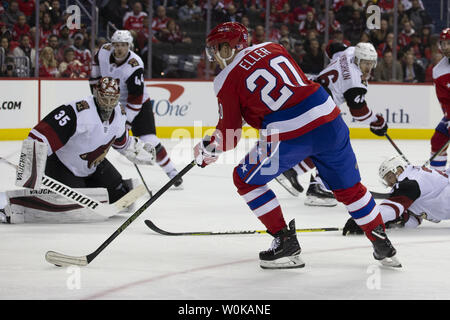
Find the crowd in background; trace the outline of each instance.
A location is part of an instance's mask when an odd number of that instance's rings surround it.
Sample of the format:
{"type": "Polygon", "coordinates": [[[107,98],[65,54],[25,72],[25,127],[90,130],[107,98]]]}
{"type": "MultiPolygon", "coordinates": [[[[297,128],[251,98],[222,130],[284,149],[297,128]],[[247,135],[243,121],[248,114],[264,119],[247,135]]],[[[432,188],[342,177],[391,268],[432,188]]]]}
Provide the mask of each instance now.
{"type": "MultiPolygon", "coordinates": [[[[329,41],[325,43],[325,0],[270,0],[270,16],[266,19],[266,0],[211,0],[211,28],[220,22],[231,21],[241,22],[248,28],[251,45],[267,41],[280,43],[287,49],[306,74],[318,74],[326,65],[325,48],[331,42],[341,42],[349,46],[361,42],[371,42],[378,51],[379,61],[372,75],[372,81],[431,82],[431,69],[442,57],[438,48],[439,30],[435,30],[433,19],[426,11],[421,0],[398,0],[398,43],[394,44],[393,21],[394,0],[330,0],[329,21],[329,41]],[[367,30],[366,22],[368,15],[367,6],[377,4],[381,9],[380,29],[367,30]],[[392,67],[394,45],[397,53],[396,65],[392,67]],[[270,32],[266,36],[265,21],[269,21],[270,32]]],[[[66,24],[68,15],[62,7],[64,2],[57,0],[39,2],[39,30],[35,26],[35,0],[0,0],[0,48],[4,53],[5,61],[0,72],[3,77],[20,77],[12,57],[29,57],[30,76],[34,76],[35,60],[35,34],[39,32],[39,64],[38,73],[40,77],[73,78],[85,78],[89,76],[91,59],[89,23],[82,23],[80,29],[70,30],[66,24]]],[[[162,53],[198,55],[192,77],[201,78],[206,76],[203,50],[206,31],[207,0],[154,0],[152,31],[152,50],[155,61],[167,62],[161,58],[162,53]]],[[[103,0],[99,5],[99,32],[95,42],[95,50],[108,40],[107,27],[130,30],[134,39],[134,50],[143,58],[144,64],[147,60],[149,37],[149,21],[145,2],[129,0],[103,0]]],[[[180,73],[157,70],[152,76],[183,77],[180,73]]],[[[218,71],[215,65],[208,65],[212,76],[218,71]]]]}

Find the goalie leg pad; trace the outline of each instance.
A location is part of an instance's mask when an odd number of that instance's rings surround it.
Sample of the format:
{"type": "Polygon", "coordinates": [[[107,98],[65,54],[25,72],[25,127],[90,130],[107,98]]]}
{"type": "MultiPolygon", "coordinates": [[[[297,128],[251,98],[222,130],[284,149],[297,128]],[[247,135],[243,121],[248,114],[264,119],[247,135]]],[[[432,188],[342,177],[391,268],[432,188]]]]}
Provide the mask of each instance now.
{"type": "MultiPolygon", "coordinates": [[[[20,190],[6,191],[6,195],[8,199],[8,203],[5,207],[5,214],[10,217],[11,223],[61,223],[88,222],[102,221],[106,218],[98,214],[73,202],[62,196],[47,190],[33,190],[24,189],[20,190]]],[[[79,192],[89,196],[103,203],[108,203],[108,194],[106,188],[85,188],[81,189],[77,189],[79,192]]]]}

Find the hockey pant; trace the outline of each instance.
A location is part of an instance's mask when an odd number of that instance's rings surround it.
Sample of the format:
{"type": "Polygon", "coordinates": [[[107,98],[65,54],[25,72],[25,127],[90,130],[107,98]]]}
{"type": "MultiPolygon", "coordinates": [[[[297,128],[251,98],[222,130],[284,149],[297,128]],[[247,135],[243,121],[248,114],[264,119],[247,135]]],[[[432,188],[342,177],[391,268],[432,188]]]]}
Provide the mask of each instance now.
{"type": "Polygon", "coordinates": [[[349,213],[366,233],[370,239],[374,239],[369,232],[375,227],[383,223],[375,202],[372,196],[360,182],[360,175],[355,155],[350,143],[348,128],[340,116],[334,120],[319,127],[299,137],[288,140],[269,143],[260,140],[233,171],[233,179],[238,192],[244,199],[251,210],[266,227],[269,232],[275,233],[286,226],[280,205],[273,191],[268,187],[267,183],[282,173],[308,157],[311,158],[325,184],[332,190],[337,200],[341,202],[346,206],[349,213]]]}

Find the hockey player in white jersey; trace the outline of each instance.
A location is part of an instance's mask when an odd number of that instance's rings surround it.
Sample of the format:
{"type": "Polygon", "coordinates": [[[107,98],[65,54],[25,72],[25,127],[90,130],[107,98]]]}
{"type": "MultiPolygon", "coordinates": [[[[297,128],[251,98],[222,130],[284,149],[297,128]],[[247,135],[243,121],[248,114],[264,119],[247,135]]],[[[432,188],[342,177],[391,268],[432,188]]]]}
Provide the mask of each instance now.
{"type": "MultiPolygon", "coordinates": [[[[126,110],[127,124],[131,130],[134,136],[138,136],[141,140],[152,145],[156,150],[156,163],[163,169],[170,179],[178,173],[166,150],[159,139],[156,135],[155,121],[150,98],[145,87],[144,78],[144,65],[141,58],[137,54],[132,51],[133,41],[131,33],[127,30],[117,30],[111,38],[111,43],[104,44],[95,54],[90,79],[91,90],[100,77],[105,76],[109,76],[119,80],[121,92],[120,101],[126,110]]],[[[173,186],[178,187],[183,183],[181,177],[173,186]]]]}
{"type": "MultiPolygon", "coordinates": [[[[32,140],[43,147],[41,152],[37,151],[36,159],[45,159],[43,169],[46,175],[72,188],[82,188],[82,193],[97,199],[101,202],[108,202],[113,203],[131,190],[133,186],[130,180],[124,180],[121,175],[116,169],[105,157],[111,147],[115,149],[133,163],[152,165],[155,159],[155,149],[149,144],[145,144],[137,138],[129,136],[126,127],[126,114],[119,102],[120,91],[118,83],[114,78],[104,77],[99,80],[94,91],[94,95],[62,105],[52,111],[31,130],[26,141],[32,140]]],[[[33,186],[25,186],[31,189],[15,190],[0,194],[0,221],[13,223],[33,222],[37,221],[54,222],[92,221],[103,219],[92,212],[58,195],[40,190],[33,190],[33,186]]]]}
{"type": "MultiPolygon", "coordinates": [[[[318,75],[315,81],[321,84],[340,108],[346,103],[353,118],[357,121],[367,124],[375,135],[382,136],[386,133],[388,127],[386,122],[381,114],[374,114],[367,104],[365,98],[368,89],[367,82],[370,76],[371,71],[376,67],[377,61],[377,52],[371,43],[359,43],[353,47],[348,47],[339,43],[333,43],[328,46],[326,51],[331,60],[330,64],[318,75]]],[[[306,193],[305,205],[316,206],[335,206],[337,203],[333,195],[323,183],[319,176],[311,175],[310,184],[306,193]]],[[[276,179],[284,185],[284,180],[288,180],[294,189],[298,192],[304,191],[298,179],[303,174],[316,167],[308,157],[302,161],[297,165],[286,171],[276,179]]]]}
{"type": "MultiPolygon", "coordinates": [[[[450,179],[449,181],[450,168],[446,172],[419,166],[407,165],[400,156],[394,156],[384,161],[379,168],[379,176],[386,186],[392,187],[392,191],[388,199],[383,200],[379,207],[384,222],[387,228],[396,228],[401,227],[414,228],[420,225],[423,219],[437,223],[442,220],[450,220],[450,179]]],[[[349,219],[344,227],[343,234],[362,234],[362,230],[357,226],[353,219],[349,219]]]]}

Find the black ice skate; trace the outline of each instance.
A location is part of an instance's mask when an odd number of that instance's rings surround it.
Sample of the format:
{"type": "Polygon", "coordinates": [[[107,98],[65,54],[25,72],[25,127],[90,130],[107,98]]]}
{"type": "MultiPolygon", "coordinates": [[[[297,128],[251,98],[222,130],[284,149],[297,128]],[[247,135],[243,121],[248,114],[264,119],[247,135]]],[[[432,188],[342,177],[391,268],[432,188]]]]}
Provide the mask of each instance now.
{"type": "Polygon", "coordinates": [[[384,265],[392,267],[403,267],[399,261],[396,257],[396,250],[391,243],[383,229],[382,225],[379,225],[371,231],[372,235],[376,238],[372,243],[374,250],[373,255],[375,259],[380,261],[384,265]]]}
{"type": "Polygon", "coordinates": [[[4,209],[0,209],[0,223],[5,223],[9,224],[10,222],[10,217],[8,216],[7,215],[4,209]]]}
{"type": "Polygon", "coordinates": [[[336,206],[338,202],[335,198],[332,192],[326,189],[322,184],[320,180],[315,178],[311,174],[310,184],[306,193],[306,198],[304,204],[310,206],[322,206],[329,207],[336,206]]]}
{"type": "Polygon", "coordinates": [[[261,268],[266,269],[278,269],[301,268],[305,266],[305,264],[300,257],[301,249],[296,236],[295,223],[294,218],[289,224],[289,229],[286,227],[275,234],[271,234],[274,238],[270,249],[259,253],[260,263],[261,268]]]}
{"type": "Polygon", "coordinates": [[[289,169],[274,179],[277,181],[290,193],[294,196],[298,196],[304,189],[300,184],[298,181],[298,176],[297,172],[293,169],[289,169]]]}

